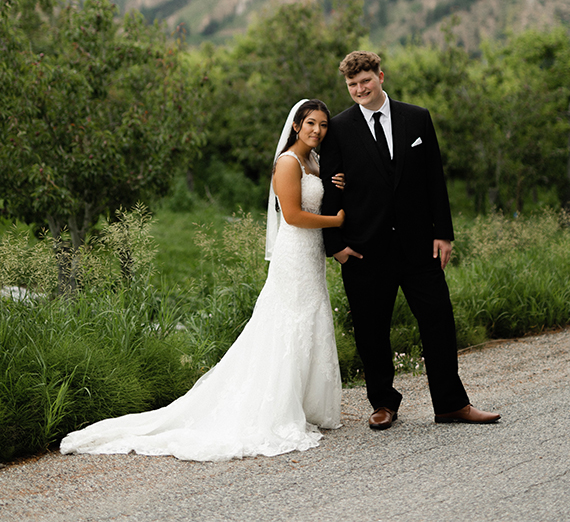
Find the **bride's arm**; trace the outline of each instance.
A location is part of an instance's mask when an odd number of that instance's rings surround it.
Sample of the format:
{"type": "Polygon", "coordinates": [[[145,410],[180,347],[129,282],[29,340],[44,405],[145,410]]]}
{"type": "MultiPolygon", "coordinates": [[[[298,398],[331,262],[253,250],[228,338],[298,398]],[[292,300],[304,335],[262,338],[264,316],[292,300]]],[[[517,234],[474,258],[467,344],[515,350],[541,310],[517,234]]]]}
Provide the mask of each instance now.
{"type": "Polygon", "coordinates": [[[302,173],[299,164],[295,158],[291,156],[283,156],[278,160],[273,177],[274,190],[279,199],[279,203],[285,220],[288,224],[301,228],[323,228],[340,227],[344,220],[344,211],[340,210],[336,216],[323,216],[302,210],[301,203],[301,179],[302,173]]]}

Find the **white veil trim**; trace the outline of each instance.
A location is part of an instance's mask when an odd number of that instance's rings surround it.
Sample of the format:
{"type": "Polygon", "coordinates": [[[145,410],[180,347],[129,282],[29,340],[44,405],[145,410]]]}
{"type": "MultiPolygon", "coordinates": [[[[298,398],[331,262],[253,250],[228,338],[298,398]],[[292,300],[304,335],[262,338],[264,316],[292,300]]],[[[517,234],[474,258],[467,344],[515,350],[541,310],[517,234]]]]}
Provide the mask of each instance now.
{"type": "MultiPolygon", "coordinates": [[[[269,262],[271,258],[279,227],[279,216],[276,207],[276,195],[273,188],[273,174],[270,179],[269,193],[267,213],[266,241],[265,258],[269,262]]],[[[284,126],[275,152],[273,166],[278,158],[280,153],[285,146],[290,134],[295,115],[300,106],[309,99],[302,99],[294,105],[290,111],[284,126]]]]}

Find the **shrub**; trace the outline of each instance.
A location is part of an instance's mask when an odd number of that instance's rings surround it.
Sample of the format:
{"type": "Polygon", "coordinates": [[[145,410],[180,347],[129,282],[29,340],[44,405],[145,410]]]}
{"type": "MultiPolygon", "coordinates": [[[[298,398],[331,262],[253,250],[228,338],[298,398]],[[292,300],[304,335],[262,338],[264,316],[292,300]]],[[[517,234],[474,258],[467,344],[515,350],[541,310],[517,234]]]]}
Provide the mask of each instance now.
{"type": "MultiPolygon", "coordinates": [[[[23,454],[41,451],[69,432],[101,419],[164,406],[184,393],[223,356],[247,323],[266,277],[267,265],[264,261],[264,224],[243,211],[230,217],[222,227],[197,226],[194,237],[201,256],[194,273],[195,279],[173,289],[151,285],[156,247],[150,235],[152,221],[144,206],[119,214],[115,223],[104,224],[100,237],[92,238],[67,263],[77,271],[79,284],[73,292],[57,295],[58,264],[49,237],[37,242],[11,228],[0,241],[0,285],[21,285],[26,298],[2,297],[0,313],[0,459],[7,460],[23,454]]],[[[455,255],[446,273],[455,312],[459,348],[497,337],[512,337],[570,323],[570,230],[566,214],[547,211],[537,215],[507,219],[501,214],[458,221],[455,255]]],[[[348,303],[343,288],[339,266],[329,259],[327,273],[341,373],[345,385],[362,384],[362,365],[356,350],[348,303]]],[[[391,336],[396,371],[417,373],[424,370],[418,328],[401,292],[396,299],[391,336]]]]}
{"type": "Polygon", "coordinates": [[[1,285],[22,285],[26,290],[26,299],[3,297],[0,310],[0,458],[5,460],[23,454],[42,450],[68,432],[100,419],[163,406],[184,393],[201,374],[199,368],[186,364],[193,348],[187,335],[176,330],[183,309],[169,294],[161,294],[149,283],[153,270],[154,245],[149,235],[150,217],[144,207],[139,206],[130,213],[121,212],[116,222],[106,224],[100,237],[69,255],[68,263],[77,273],[78,287],[72,292],[57,295],[58,264],[52,247],[53,241],[47,238],[30,246],[26,234],[7,233],[0,244],[1,285]]]}

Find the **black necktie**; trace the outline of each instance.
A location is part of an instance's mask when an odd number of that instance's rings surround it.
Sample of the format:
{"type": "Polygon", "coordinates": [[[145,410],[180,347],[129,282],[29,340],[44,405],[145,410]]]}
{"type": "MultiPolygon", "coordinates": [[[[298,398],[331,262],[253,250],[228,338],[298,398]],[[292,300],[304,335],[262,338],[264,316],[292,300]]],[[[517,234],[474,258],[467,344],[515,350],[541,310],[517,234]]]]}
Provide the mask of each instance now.
{"type": "Polygon", "coordinates": [[[389,150],[384,130],[380,122],[381,112],[377,112],[373,114],[374,122],[374,127],[376,138],[377,145],[381,153],[386,156],[389,160],[391,159],[389,150]]]}

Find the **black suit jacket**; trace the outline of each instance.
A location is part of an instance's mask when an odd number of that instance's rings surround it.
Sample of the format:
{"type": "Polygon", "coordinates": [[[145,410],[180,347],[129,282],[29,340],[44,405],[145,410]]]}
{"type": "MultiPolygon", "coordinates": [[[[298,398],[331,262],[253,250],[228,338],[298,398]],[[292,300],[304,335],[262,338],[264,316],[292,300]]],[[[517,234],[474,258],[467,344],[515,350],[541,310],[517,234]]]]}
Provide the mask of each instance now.
{"type": "Polygon", "coordinates": [[[335,215],[341,207],[347,213],[344,227],[324,229],[325,247],[329,256],[349,246],[362,254],[377,253],[388,240],[393,227],[397,232],[409,260],[432,257],[433,239],[454,239],[451,215],[439,148],[433,124],[427,109],[390,99],[394,152],[393,169],[389,163],[389,159],[382,156],[358,105],[354,105],[332,119],[328,132],[321,146],[321,175],[325,188],[322,211],[326,215],[335,215]],[[345,191],[334,188],[330,178],[339,171],[345,174],[345,191]],[[422,143],[412,146],[419,138],[422,143]]]}

